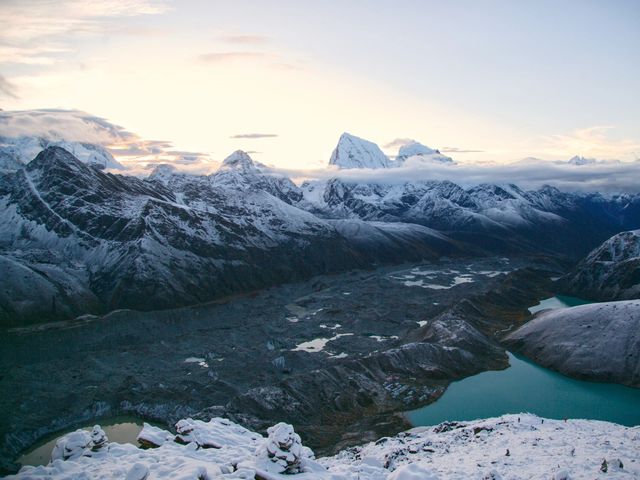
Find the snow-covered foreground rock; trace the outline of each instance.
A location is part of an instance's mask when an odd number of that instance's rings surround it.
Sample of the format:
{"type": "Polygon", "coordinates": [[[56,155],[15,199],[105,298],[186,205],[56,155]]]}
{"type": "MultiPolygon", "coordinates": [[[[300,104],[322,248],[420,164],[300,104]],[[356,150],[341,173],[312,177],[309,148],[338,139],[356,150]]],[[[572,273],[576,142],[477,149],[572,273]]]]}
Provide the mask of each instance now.
{"type": "Polygon", "coordinates": [[[619,383],[640,388],[640,299],[615,302],[597,303],[541,312],[533,319],[505,338],[505,343],[542,365],[573,377],[598,381],[619,383]]]}
{"type": "Polygon", "coordinates": [[[631,479],[640,476],[640,427],[631,428],[605,422],[578,420],[561,421],[543,419],[529,413],[463,423],[447,423],[434,427],[421,427],[362,446],[346,449],[333,457],[314,459],[313,453],[301,444],[300,438],[290,425],[281,423],[269,429],[267,439],[224,419],[216,418],[207,423],[188,419],[181,421],[191,436],[175,436],[147,424],[139,436],[157,447],[144,450],[131,445],[105,442],[103,432],[96,426],[92,434],[78,430],[59,439],[51,463],[46,466],[24,468],[9,479],[125,479],[129,480],[160,479],[316,479],[339,480],[363,479],[378,480],[492,479],[587,479],[602,478],[631,479]],[[65,461],[58,453],[67,450],[72,452],[65,461]]]}

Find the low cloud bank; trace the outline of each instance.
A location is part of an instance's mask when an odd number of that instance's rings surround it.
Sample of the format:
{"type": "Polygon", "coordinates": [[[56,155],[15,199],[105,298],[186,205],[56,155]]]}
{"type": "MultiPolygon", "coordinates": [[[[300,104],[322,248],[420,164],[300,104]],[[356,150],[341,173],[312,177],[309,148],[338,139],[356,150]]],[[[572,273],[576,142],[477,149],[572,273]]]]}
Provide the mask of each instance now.
{"type": "MultiPolygon", "coordinates": [[[[452,165],[418,160],[414,157],[406,161],[402,166],[389,169],[339,169],[331,166],[315,169],[293,169],[271,168],[275,174],[285,175],[297,181],[339,178],[347,182],[394,184],[421,181],[451,181],[463,187],[468,187],[484,183],[513,183],[525,189],[535,189],[548,185],[567,191],[584,191],[612,193],[640,193],[640,160],[627,162],[604,161],[583,165],[576,165],[530,158],[509,164],[489,164],[459,163],[452,165]]],[[[127,169],[126,174],[145,176],[158,164],[172,164],[181,172],[196,174],[207,174],[215,170],[219,164],[206,153],[178,150],[170,142],[161,140],[144,140],[137,135],[102,118],[78,110],[40,109],[21,111],[0,111],[0,142],[3,138],[32,137],[42,137],[48,140],[61,140],[98,144],[108,149],[127,169]]],[[[239,135],[268,136],[276,134],[249,133],[239,135]]],[[[401,143],[407,139],[396,139],[395,143],[401,143]]]]}
{"type": "Polygon", "coordinates": [[[18,111],[0,111],[0,139],[27,137],[39,137],[52,141],[63,140],[73,142],[80,142],[100,145],[108,149],[116,159],[127,167],[129,174],[146,174],[148,169],[160,163],[173,163],[183,166],[183,170],[200,173],[212,170],[217,164],[211,160],[207,153],[186,151],[176,149],[171,142],[162,140],[145,140],[133,133],[100,117],[76,110],[48,109],[18,111]]]}
{"type": "Polygon", "coordinates": [[[277,169],[278,173],[300,180],[326,180],[332,178],[338,178],[346,182],[392,184],[421,181],[451,181],[463,187],[468,187],[484,183],[515,184],[524,189],[538,189],[546,184],[567,191],[596,191],[610,193],[640,193],[640,161],[628,162],[612,161],[589,165],[577,165],[533,159],[529,159],[510,164],[461,164],[449,165],[433,163],[409,162],[403,166],[390,169],[357,169],[341,170],[333,168],[310,170],[277,169]]]}

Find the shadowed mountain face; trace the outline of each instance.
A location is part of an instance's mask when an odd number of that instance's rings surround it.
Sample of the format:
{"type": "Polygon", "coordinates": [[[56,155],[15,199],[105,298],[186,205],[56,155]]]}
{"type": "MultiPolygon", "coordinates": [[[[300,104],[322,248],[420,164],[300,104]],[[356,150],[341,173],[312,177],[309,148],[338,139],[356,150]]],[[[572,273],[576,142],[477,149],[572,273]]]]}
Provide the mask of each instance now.
{"type": "Polygon", "coordinates": [[[640,298],[640,230],[621,232],[612,237],[591,252],[568,274],[561,281],[562,288],[576,296],[601,301],[626,300],[640,298]]]}
{"type": "Polygon", "coordinates": [[[524,191],[514,185],[501,185],[483,184],[466,190],[450,181],[414,182],[394,185],[349,183],[336,178],[326,181],[308,182],[302,185],[304,196],[300,206],[325,218],[357,218],[372,221],[415,223],[436,229],[455,239],[468,242],[494,252],[542,252],[568,255],[574,257],[584,254],[600,242],[622,229],[633,228],[640,223],[640,195],[620,195],[608,197],[598,194],[579,194],[565,193],[549,186],[536,191],[524,191]]]}

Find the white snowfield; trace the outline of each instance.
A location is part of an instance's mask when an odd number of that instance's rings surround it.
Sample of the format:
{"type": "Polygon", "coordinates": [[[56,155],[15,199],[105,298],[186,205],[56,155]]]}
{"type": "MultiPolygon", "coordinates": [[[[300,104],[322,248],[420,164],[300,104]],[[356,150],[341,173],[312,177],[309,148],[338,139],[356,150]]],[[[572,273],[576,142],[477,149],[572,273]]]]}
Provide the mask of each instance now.
{"type": "Polygon", "coordinates": [[[216,418],[208,422],[186,419],[178,422],[178,436],[146,424],[139,437],[144,444],[157,446],[144,450],[129,444],[109,443],[99,426],[92,432],[74,432],[59,439],[54,451],[54,460],[46,466],[24,468],[9,479],[120,479],[135,480],[172,479],[357,480],[503,479],[508,480],[533,479],[640,479],[640,427],[626,427],[606,422],[583,420],[547,420],[528,413],[462,423],[447,423],[434,427],[420,427],[362,446],[349,448],[332,457],[314,459],[312,451],[302,446],[300,438],[289,424],[280,423],[269,429],[267,439],[225,419],[216,418]]]}

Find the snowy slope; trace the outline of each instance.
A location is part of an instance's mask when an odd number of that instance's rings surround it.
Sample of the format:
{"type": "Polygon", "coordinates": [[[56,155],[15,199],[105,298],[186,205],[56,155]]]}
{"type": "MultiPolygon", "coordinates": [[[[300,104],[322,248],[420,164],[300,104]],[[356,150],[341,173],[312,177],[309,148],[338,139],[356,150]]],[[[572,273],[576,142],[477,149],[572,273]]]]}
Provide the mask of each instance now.
{"type": "MultiPolygon", "coordinates": [[[[169,175],[146,182],[133,177],[107,174],[83,164],[61,148],[50,146],[24,168],[0,177],[0,237],[4,253],[14,261],[23,262],[16,252],[54,251],[55,255],[48,265],[76,280],[32,277],[49,299],[38,303],[42,320],[64,317],[68,312],[83,313],[69,307],[53,309],[53,292],[64,292],[65,297],[82,297],[87,289],[98,298],[103,309],[130,307],[146,309],[197,303],[236,291],[253,289],[276,282],[358,265],[345,241],[330,224],[277,198],[250,181],[230,185],[205,176],[169,175]],[[62,284],[83,286],[79,289],[67,288],[62,284]],[[46,288],[42,281],[55,283],[46,288]]],[[[19,322],[21,307],[9,299],[4,320],[16,313],[14,320],[19,322]]],[[[37,261],[23,264],[28,270],[41,271],[42,265],[37,261]]],[[[275,179],[268,187],[281,186],[280,179],[275,179]]],[[[11,277],[2,282],[15,282],[11,277]]]]}
{"type": "Polygon", "coordinates": [[[315,459],[291,426],[281,423],[270,428],[266,438],[223,419],[216,418],[207,423],[185,419],[176,424],[182,444],[172,441],[174,434],[146,425],[140,436],[157,447],[144,450],[125,444],[110,443],[99,426],[90,433],[80,430],[61,438],[53,452],[54,459],[48,466],[26,467],[9,479],[67,478],[140,480],[177,479],[348,480],[451,480],[550,479],[557,480],[606,478],[631,479],[640,477],[640,430],[598,421],[576,420],[563,421],[543,419],[533,415],[521,414],[463,423],[445,423],[435,427],[421,427],[368,444],[347,449],[332,457],[315,459]]]}
{"type": "Polygon", "coordinates": [[[574,377],[599,381],[620,383],[640,388],[640,300],[626,301],[590,304],[538,313],[535,318],[505,338],[505,342],[542,365],[574,377]]]}
{"type": "Polygon", "coordinates": [[[576,267],[572,272],[562,279],[563,288],[571,292],[575,295],[597,300],[619,300],[640,298],[640,230],[621,232],[612,237],[594,250],[583,260],[576,267]]]}
{"type": "Polygon", "coordinates": [[[199,303],[232,293],[251,290],[286,281],[383,262],[433,258],[458,251],[448,239],[435,239],[433,232],[407,235],[397,233],[377,236],[365,243],[340,232],[334,224],[298,207],[303,194],[291,180],[252,160],[245,152],[234,152],[214,174],[208,176],[177,173],[168,165],[159,165],[146,180],[107,173],[79,161],[63,148],[49,147],[23,168],[0,174],[0,253],[11,270],[25,274],[3,277],[0,284],[8,294],[0,297],[0,320],[2,324],[63,319],[88,312],[95,313],[116,308],[157,309],[199,303]],[[38,292],[33,301],[25,300],[30,290],[38,292]],[[44,251],[52,252],[49,256],[38,255],[44,251]]]}
{"type": "Polygon", "coordinates": [[[411,260],[432,259],[438,258],[444,254],[448,255],[470,253],[469,247],[458,243],[438,231],[416,224],[364,221],[357,219],[329,220],[343,238],[347,239],[351,245],[355,246],[364,256],[369,257],[373,262],[377,258],[383,258],[393,261],[399,262],[411,260]]]}

